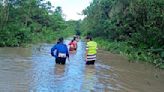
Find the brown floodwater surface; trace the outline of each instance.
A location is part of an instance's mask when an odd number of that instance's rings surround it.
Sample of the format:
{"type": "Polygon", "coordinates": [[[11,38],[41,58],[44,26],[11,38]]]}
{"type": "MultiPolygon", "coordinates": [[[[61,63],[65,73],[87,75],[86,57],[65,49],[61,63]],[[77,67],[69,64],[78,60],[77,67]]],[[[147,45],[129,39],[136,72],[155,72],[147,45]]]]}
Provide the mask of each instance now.
{"type": "MultiPolygon", "coordinates": [[[[70,61],[67,60],[66,65],[59,65],[55,64],[55,60],[50,54],[50,50],[53,44],[47,44],[45,43],[34,45],[30,48],[20,48],[22,47],[10,48],[8,47],[0,48],[0,92],[164,92],[164,71],[159,69],[154,68],[152,65],[144,63],[136,63],[128,62],[127,58],[120,55],[109,53],[110,52],[100,50],[98,51],[97,60],[94,65],[89,66],[85,65],[84,57],[85,49],[85,43],[79,40],[78,44],[78,48],[76,53],[70,53],[70,61]]],[[[67,45],[70,39],[66,40],[67,45]]]]}

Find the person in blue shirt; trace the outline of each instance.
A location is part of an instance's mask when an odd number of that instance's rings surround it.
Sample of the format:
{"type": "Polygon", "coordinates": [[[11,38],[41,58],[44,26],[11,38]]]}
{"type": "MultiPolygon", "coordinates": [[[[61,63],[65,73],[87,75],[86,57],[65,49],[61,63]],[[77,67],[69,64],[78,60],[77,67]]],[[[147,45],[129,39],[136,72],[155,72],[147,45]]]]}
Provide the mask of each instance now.
{"type": "Polygon", "coordinates": [[[57,44],[54,45],[51,49],[51,55],[56,58],[55,60],[57,65],[58,64],[63,64],[64,65],[66,61],[66,57],[67,58],[69,59],[69,55],[67,46],[65,46],[67,45],[63,43],[63,37],[61,37],[60,39],[59,37],[57,44]]]}

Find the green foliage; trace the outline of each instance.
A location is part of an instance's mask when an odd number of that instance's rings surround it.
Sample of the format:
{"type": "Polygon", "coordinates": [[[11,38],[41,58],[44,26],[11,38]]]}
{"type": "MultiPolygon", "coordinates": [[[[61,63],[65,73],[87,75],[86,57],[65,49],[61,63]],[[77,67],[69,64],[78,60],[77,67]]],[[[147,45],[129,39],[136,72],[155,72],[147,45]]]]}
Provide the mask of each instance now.
{"type": "Polygon", "coordinates": [[[163,32],[164,26],[164,1],[162,0],[93,0],[93,2],[82,12],[87,16],[81,23],[81,32],[83,32],[83,34],[91,33],[94,37],[99,37],[104,39],[108,39],[108,40],[113,43],[99,42],[103,40],[98,41],[100,44],[104,44],[103,47],[111,51],[121,52],[127,54],[131,60],[135,59],[137,62],[138,60],[151,62],[157,66],[163,65],[164,61],[163,54],[162,54],[164,50],[164,30],[163,32]]]}
{"type": "Polygon", "coordinates": [[[94,39],[96,40],[97,43],[98,41],[98,46],[101,48],[105,50],[107,50],[111,52],[124,55],[128,57],[131,62],[135,61],[139,62],[137,61],[143,61],[148,62],[154,64],[155,64],[156,68],[157,67],[163,68],[163,61],[162,57],[161,59],[159,55],[157,58],[157,56],[149,52],[146,52],[141,49],[138,49],[134,48],[126,42],[124,42],[112,41],[110,40],[99,38],[94,39]]]}
{"type": "Polygon", "coordinates": [[[44,0],[5,0],[5,2],[4,3],[0,2],[0,46],[20,46],[26,44],[39,42],[44,41],[50,42],[55,40],[58,37],[62,35],[64,37],[66,37],[73,33],[74,29],[70,29],[70,24],[66,24],[68,23],[64,21],[63,16],[62,9],[61,7],[57,7],[53,12],[52,10],[53,6],[51,6],[51,3],[44,0]]]}
{"type": "Polygon", "coordinates": [[[0,32],[1,36],[0,34],[1,37],[0,42],[0,46],[18,46],[22,43],[26,43],[31,41],[30,37],[31,35],[29,34],[31,34],[29,29],[25,28],[22,27],[21,29],[18,25],[17,27],[17,24],[9,24],[11,25],[7,25],[5,28],[5,30],[3,30],[0,32]]]}

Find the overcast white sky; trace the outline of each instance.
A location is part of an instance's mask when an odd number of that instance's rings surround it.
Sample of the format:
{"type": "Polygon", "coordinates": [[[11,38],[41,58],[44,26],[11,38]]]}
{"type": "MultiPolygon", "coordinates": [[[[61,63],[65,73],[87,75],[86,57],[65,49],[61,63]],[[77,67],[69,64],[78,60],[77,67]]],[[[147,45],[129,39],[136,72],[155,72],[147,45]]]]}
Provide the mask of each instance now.
{"type": "Polygon", "coordinates": [[[65,14],[66,18],[66,20],[72,20],[70,19],[75,20],[83,19],[85,17],[81,15],[78,15],[78,13],[81,13],[83,9],[85,9],[88,5],[89,7],[89,5],[92,0],[48,0],[46,1],[50,1],[53,6],[58,7],[56,6],[61,6],[64,14],[65,14]]]}

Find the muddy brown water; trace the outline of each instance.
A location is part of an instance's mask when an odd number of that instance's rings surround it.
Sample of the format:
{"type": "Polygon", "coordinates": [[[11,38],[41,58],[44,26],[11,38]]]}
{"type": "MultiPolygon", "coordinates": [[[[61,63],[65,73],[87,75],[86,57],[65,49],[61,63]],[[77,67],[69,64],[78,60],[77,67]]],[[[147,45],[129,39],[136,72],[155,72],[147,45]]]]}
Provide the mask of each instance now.
{"type": "MultiPolygon", "coordinates": [[[[15,48],[10,48],[6,47],[4,48],[0,48],[0,92],[164,92],[164,71],[159,69],[155,69],[154,67],[149,64],[143,63],[129,63],[127,58],[116,54],[112,54],[106,51],[98,50],[98,59],[94,65],[87,66],[84,61],[85,45],[81,40],[78,44],[78,48],[77,53],[70,55],[70,61],[71,62],[67,61],[66,65],[55,65],[54,58],[50,56],[50,49],[54,44],[48,44],[44,43],[35,45],[30,48],[23,48],[19,47],[15,48]]],[[[68,40],[65,42],[68,43],[68,40]]]]}

